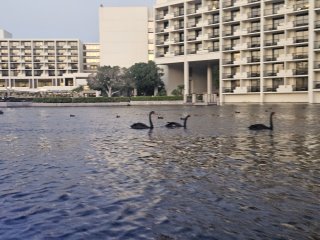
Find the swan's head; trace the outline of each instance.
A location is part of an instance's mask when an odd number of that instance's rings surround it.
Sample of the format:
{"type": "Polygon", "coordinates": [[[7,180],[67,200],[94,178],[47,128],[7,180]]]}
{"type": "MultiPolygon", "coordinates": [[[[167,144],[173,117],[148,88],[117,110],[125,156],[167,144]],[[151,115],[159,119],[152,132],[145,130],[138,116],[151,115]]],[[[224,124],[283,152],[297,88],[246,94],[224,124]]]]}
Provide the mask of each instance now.
{"type": "Polygon", "coordinates": [[[155,114],[155,113],[156,112],[152,111],[149,113],[150,115],[155,114]]]}
{"type": "Polygon", "coordinates": [[[188,119],[187,118],[191,117],[191,115],[188,115],[184,118],[188,119]]]}
{"type": "Polygon", "coordinates": [[[271,112],[272,117],[275,113],[276,112],[271,112]]]}

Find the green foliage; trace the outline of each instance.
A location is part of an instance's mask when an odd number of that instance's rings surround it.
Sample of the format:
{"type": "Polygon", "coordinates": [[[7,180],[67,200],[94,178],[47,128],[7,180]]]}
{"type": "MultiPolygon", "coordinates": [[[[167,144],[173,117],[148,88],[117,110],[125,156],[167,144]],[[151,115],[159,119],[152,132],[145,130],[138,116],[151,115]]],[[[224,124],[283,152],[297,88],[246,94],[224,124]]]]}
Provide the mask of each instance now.
{"type": "Polygon", "coordinates": [[[176,89],[175,89],[170,93],[174,96],[182,96],[183,95],[184,85],[178,85],[176,89]]]}
{"type": "Polygon", "coordinates": [[[174,101],[183,100],[183,97],[179,96],[138,96],[136,97],[131,97],[131,101],[174,101]]]}
{"type": "Polygon", "coordinates": [[[152,61],[147,62],[149,63],[137,63],[130,67],[128,73],[138,91],[138,95],[142,95],[149,96],[154,94],[154,88],[158,88],[160,92],[163,88],[164,90],[164,84],[161,78],[163,75],[162,70],[152,61]]]}
{"type": "Polygon", "coordinates": [[[74,92],[80,93],[80,92],[84,91],[84,88],[81,84],[80,86],[72,90],[74,92]]]}
{"type": "Polygon", "coordinates": [[[130,100],[130,98],[126,97],[101,97],[97,98],[97,97],[84,98],[80,98],[60,97],[52,97],[50,98],[35,98],[34,97],[33,102],[38,103],[98,103],[117,102],[129,102],[130,100]]]}

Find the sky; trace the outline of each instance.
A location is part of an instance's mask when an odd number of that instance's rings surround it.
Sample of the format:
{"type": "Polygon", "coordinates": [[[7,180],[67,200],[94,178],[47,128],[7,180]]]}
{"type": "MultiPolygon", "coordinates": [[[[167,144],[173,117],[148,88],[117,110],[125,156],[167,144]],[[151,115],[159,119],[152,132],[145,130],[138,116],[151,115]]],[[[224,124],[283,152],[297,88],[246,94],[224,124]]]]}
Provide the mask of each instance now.
{"type": "Polygon", "coordinates": [[[4,29],[13,34],[13,38],[23,38],[27,39],[46,38],[64,38],[79,39],[85,42],[99,42],[99,31],[98,12],[100,4],[107,6],[147,6],[152,7],[156,0],[0,0],[0,29],[4,29]]]}

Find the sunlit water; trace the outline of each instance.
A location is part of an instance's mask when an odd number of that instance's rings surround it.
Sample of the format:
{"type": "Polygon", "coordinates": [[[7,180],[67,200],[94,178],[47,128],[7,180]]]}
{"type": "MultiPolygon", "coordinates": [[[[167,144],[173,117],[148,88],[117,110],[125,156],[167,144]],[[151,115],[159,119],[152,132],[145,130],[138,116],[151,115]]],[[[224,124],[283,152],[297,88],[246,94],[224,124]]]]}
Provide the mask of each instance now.
{"type": "Polygon", "coordinates": [[[156,239],[160,240],[181,239],[320,239],[320,106],[316,105],[226,105],[228,106],[188,107],[57,108],[3,109],[5,115],[0,115],[0,239],[156,239]],[[130,130],[130,124],[140,121],[148,124],[147,113],[153,109],[165,119],[154,118],[155,130],[130,130]],[[249,132],[248,125],[256,123],[268,123],[270,111],[275,111],[275,131],[249,132]],[[191,115],[187,129],[167,129],[163,127],[167,121],[177,121],[187,114],[191,115]],[[76,115],[71,119],[70,114],[76,115]]]}

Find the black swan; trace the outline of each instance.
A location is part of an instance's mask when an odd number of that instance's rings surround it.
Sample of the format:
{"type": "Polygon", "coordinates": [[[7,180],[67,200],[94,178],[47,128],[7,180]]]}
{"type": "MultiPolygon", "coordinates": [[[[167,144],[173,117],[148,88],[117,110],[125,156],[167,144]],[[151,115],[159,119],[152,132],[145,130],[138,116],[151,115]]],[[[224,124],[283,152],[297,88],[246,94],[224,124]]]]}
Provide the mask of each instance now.
{"type": "Polygon", "coordinates": [[[70,113],[70,117],[75,117],[75,115],[71,114],[70,113]]]}
{"type": "Polygon", "coordinates": [[[5,113],[1,110],[0,111],[0,115],[3,114],[5,113]]]}
{"type": "Polygon", "coordinates": [[[150,126],[145,125],[147,124],[141,123],[135,123],[131,125],[131,128],[134,129],[153,129],[153,125],[151,117],[153,113],[154,114],[156,113],[153,111],[152,110],[149,114],[149,118],[150,126]]]}
{"type": "Polygon", "coordinates": [[[181,120],[185,120],[184,121],[183,125],[179,123],[175,122],[168,122],[165,126],[168,128],[178,128],[182,127],[186,128],[187,121],[190,116],[190,115],[186,116],[185,118],[181,118],[181,120]]]}
{"type": "Polygon", "coordinates": [[[262,124],[256,124],[249,126],[249,129],[252,130],[273,130],[273,118],[272,120],[274,113],[275,115],[275,112],[271,112],[270,117],[270,127],[266,126],[262,124]]]}

